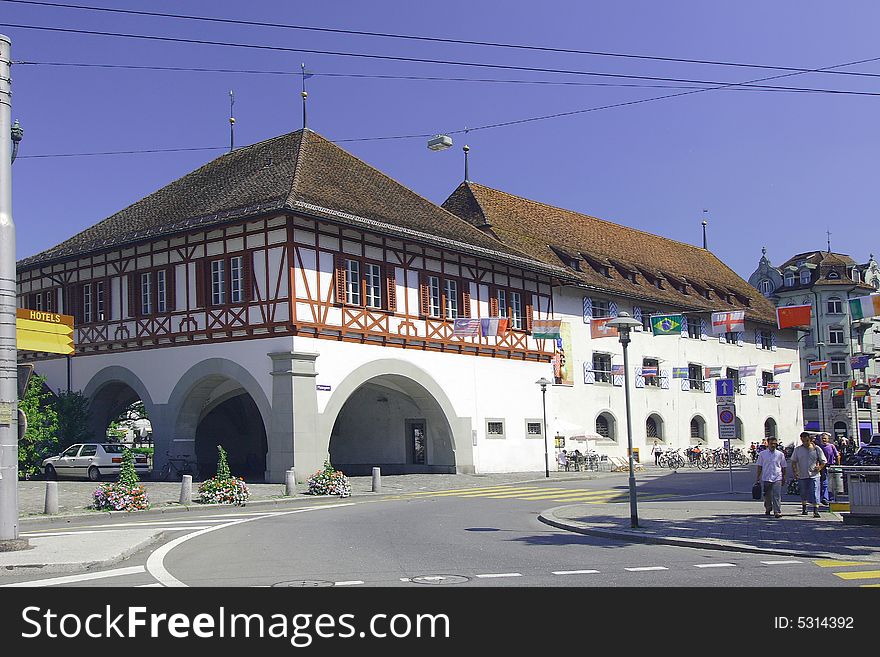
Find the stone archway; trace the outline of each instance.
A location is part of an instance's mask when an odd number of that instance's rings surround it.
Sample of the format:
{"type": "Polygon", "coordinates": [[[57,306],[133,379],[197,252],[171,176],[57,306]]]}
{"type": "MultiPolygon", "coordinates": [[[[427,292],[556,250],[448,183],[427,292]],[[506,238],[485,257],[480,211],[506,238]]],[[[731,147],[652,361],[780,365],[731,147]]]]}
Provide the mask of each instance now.
{"type": "Polygon", "coordinates": [[[146,387],[137,375],[127,368],[119,366],[110,366],[101,370],[94,375],[83,390],[83,394],[89,399],[90,421],[90,430],[94,440],[105,441],[107,429],[112,421],[119,416],[121,412],[134,402],[139,400],[143,403],[148,416],[153,423],[161,422],[161,416],[146,387]]]}

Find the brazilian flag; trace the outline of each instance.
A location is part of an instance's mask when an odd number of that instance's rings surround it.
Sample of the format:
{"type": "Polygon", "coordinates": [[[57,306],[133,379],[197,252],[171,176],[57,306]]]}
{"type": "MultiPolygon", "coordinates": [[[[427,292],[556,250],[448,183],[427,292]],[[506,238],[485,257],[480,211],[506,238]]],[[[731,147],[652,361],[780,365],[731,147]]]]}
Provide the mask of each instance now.
{"type": "Polygon", "coordinates": [[[653,335],[680,335],[683,318],[682,314],[673,314],[671,315],[655,315],[650,317],[653,335]]]}

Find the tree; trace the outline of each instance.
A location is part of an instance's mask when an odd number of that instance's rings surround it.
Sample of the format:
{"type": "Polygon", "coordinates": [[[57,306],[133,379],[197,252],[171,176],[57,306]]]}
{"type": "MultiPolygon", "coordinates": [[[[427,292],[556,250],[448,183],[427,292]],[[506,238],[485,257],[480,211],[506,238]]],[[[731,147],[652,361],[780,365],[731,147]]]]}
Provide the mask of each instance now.
{"type": "Polygon", "coordinates": [[[59,452],[58,427],[58,419],[54,396],[46,385],[45,377],[33,375],[30,380],[23,399],[19,402],[19,406],[25,413],[28,420],[28,428],[23,438],[19,443],[18,455],[19,477],[28,477],[39,473],[42,460],[59,452]]]}
{"type": "Polygon", "coordinates": [[[88,442],[94,442],[95,438],[90,428],[90,422],[91,416],[89,406],[89,399],[80,391],[72,391],[70,392],[59,392],[56,402],[58,421],[58,436],[60,447],[63,449],[73,444],[88,442]]]}

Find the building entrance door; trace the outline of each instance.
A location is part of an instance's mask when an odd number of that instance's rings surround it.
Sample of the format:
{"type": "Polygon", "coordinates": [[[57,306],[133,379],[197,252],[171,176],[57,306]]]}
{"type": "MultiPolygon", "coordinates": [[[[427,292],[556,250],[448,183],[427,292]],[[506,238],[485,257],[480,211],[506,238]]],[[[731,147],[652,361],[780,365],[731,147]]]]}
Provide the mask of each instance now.
{"type": "Polygon", "coordinates": [[[425,465],[427,460],[427,447],[426,424],[425,420],[408,420],[407,425],[408,445],[412,464],[419,465],[425,465]]]}

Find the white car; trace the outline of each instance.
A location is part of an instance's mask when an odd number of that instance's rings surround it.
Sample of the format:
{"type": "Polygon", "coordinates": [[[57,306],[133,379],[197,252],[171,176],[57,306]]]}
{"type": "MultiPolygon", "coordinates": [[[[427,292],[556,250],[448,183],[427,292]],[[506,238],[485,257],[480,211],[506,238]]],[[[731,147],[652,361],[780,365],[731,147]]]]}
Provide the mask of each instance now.
{"type": "MultiPolygon", "coordinates": [[[[127,448],[123,444],[107,443],[73,444],[59,455],[45,459],[42,463],[43,470],[47,479],[54,479],[58,477],[87,478],[92,481],[99,481],[103,476],[112,475],[118,475],[122,462],[122,456],[127,448]]],[[[150,471],[146,454],[135,454],[135,470],[140,475],[146,475],[150,471]]]]}

